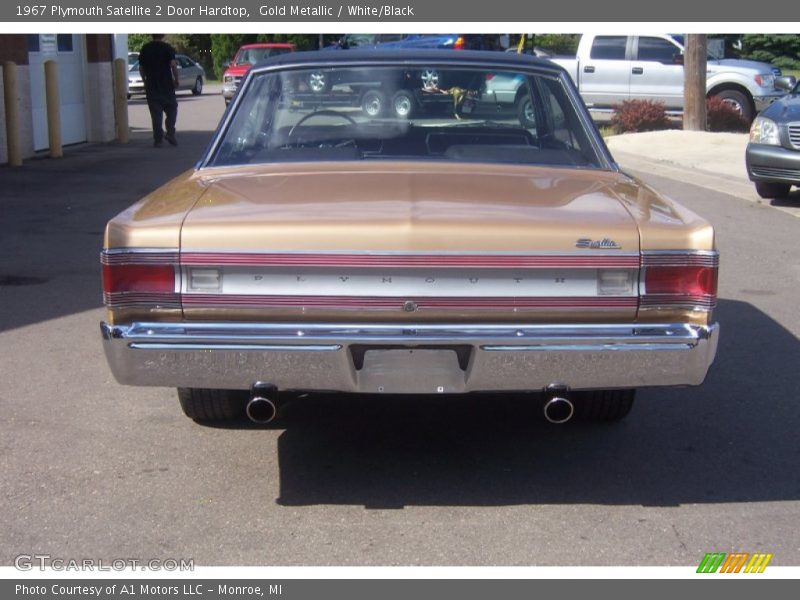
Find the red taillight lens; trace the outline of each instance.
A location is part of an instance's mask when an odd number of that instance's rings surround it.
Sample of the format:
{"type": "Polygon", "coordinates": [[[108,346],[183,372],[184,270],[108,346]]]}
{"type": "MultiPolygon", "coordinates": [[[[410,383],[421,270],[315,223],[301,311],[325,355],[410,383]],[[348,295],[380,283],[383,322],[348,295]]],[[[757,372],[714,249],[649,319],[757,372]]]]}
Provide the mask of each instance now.
{"type": "Polygon", "coordinates": [[[455,41],[453,45],[453,48],[457,50],[463,50],[465,47],[465,41],[463,37],[459,36],[455,41]]]}
{"type": "Polygon", "coordinates": [[[131,292],[152,292],[173,293],[175,289],[175,271],[173,265],[149,265],[127,264],[111,265],[103,264],[103,291],[107,294],[131,292]]]}
{"type": "Polygon", "coordinates": [[[646,295],[657,294],[683,295],[694,296],[717,296],[717,268],[702,266],[656,266],[647,268],[645,274],[645,291],[646,295]]]}

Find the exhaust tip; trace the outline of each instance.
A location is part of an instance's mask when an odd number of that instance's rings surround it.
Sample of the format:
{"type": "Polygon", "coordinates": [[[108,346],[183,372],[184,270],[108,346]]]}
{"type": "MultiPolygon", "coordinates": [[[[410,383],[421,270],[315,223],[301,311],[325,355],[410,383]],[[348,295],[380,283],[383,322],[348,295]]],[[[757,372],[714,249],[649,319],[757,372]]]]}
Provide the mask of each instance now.
{"type": "Polygon", "coordinates": [[[554,424],[563,424],[571,420],[574,414],[574,405],[569,399],[562,397],[556,396],[551,398],[545,403],[543,411],[547,421],[554,424]]]}
{"type": "Polygon", "coordinates": [[[274,420],[278,414],[277,405],[273,401],[265,397],[255,396],[246,404],[246,412],[247,416],[252,422],[260,424],[265,424],[274,420]]]}

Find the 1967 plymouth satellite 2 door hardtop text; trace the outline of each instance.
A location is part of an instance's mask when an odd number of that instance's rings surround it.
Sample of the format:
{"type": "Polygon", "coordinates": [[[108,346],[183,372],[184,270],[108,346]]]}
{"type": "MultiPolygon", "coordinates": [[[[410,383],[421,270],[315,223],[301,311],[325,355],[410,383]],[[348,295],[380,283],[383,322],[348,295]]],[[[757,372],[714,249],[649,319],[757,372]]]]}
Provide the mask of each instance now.
{"type": "Polygon", "coordinates": [[[529,57],[483,52],[367,52],[288,54],[251,68],[197,169],[184,173],[110,221],[102,254],[104,298],[108,311],[102,330],[107,357],[116,379],[125,384],[177,387],[185,414],[199,421],[244,416],[263,422],[274,418],[279,391],[328,391],[379,394],[456,394],[481,391],[540,392],[547,419],[560,423],[574,416],[610,420],[627,415],[636,387],[700,385],[715,357],[718,329],[713,321],[718,263],[713,228],[701,218],[620,171],[594,127],[566,72],[554,64],[529,57]],[[307,88],[310,72],[324,71],[333,85],[324,95],[307,88]]]}

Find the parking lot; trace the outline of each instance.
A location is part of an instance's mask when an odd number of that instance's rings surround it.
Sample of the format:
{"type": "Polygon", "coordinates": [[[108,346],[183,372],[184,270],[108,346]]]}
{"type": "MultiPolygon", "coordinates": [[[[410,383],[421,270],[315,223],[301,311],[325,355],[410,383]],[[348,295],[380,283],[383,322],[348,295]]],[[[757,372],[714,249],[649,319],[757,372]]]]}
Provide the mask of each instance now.
{"type": "Polygon", "coordinates": [[[246,422],[220,427],[200,426],[182,415],[173,389],[120,387],[113,379],[103,356],[98,325],[102,317],[99,255],[105,221],[197,161],[225,107],[218,90],[208,85],[204,96],[180,95],[177,147],[152,148],[145,102],[135,98],[130,103],[131,144],[75,147],[62,160],[34,159],[17,169],[0,166],[0,408],[0,482],[3,524],[0,564],[11,564],[18,554],[45,554],[65,558],[193,558],[197,565],[697,565],[707,551],[773,552],[772,565],[800,565],[800,510],[798,377],[800,321],[796,300],[800,294],[800,219],[769,206],[686,182],[704,180],[688,172],[683,180],[642,173],[647,182],[701,214],[716,226],[721,257],[718,317],[722,333],[717,361],[703,387],[642,391],[630,417],[617,425],[548,425],[524,398],[492,396],[402,398],[313,396],[290,403],[279,427],[258,427],[246,422]]]}

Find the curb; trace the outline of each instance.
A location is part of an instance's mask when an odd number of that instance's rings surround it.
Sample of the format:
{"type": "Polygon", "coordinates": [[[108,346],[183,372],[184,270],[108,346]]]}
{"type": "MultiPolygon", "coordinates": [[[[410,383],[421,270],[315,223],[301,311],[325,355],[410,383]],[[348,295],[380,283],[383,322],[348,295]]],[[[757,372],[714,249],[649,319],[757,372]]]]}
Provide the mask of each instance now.
{"type": "Polygon", "coordinates": [[[800,218],[800,202],[791,202],[787,205],[776,204],[774,200],[765,200],[758,196],[751,182],[737,178],[725,177],[718,174],[680,165],[666,161],[661,161],[623,152],[614,152],[614,157],[623,170],[628,170],[663,177],[736,197],[752,203],[776,209],[800,218]]]}

